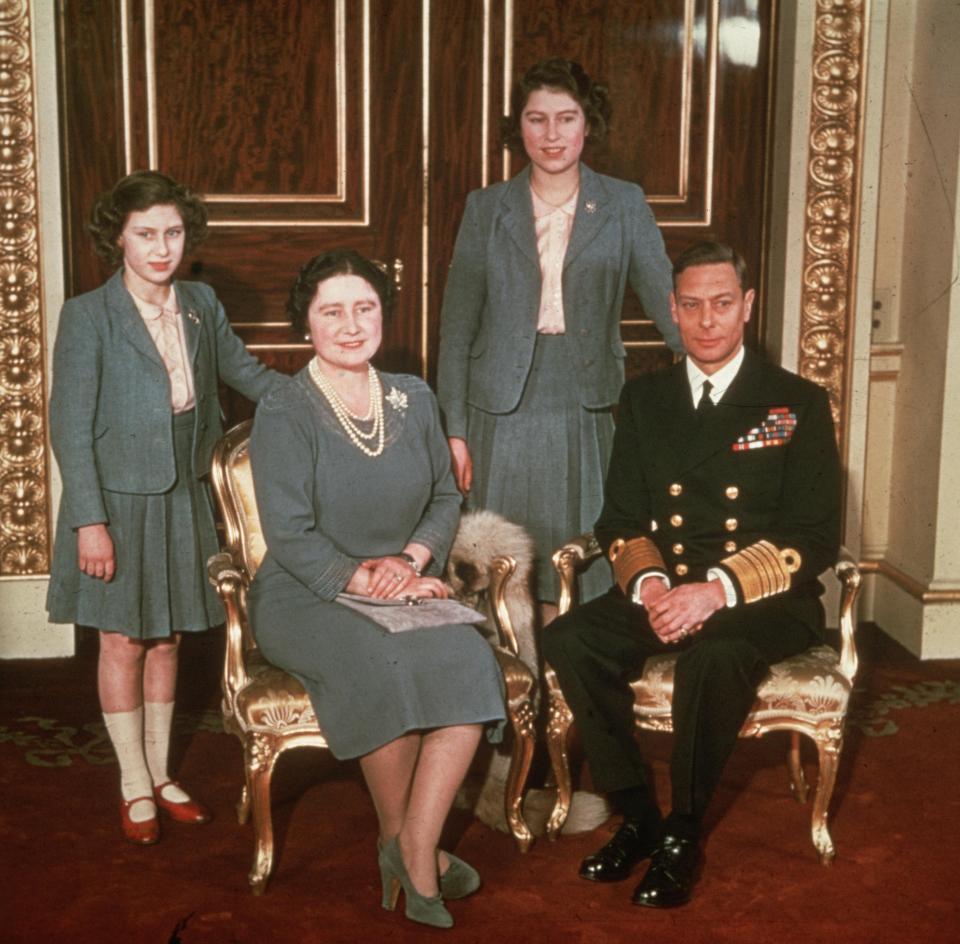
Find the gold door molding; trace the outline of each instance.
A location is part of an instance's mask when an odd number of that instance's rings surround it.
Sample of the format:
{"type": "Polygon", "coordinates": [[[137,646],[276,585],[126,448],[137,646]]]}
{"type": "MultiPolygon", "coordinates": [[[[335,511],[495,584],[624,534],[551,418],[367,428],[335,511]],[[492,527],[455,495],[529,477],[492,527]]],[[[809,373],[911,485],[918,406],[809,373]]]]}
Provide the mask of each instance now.
{"type": "Polygon", "coordinates": [[[0,578],[41,574],[49,572],[49,520],[46,454],[45,409],[39,251],[36,126],[29,2],[25,0],[0,0],[0,578]]]}
{"type": "Polygon", "coordinates": [[[839,443],[844,444],[852,325],[855,309],[855,278],[862,143],[867,10],[869,0],[818,0],[814,28],[810,123],[808,140],[799,374],[823,386],[829,395],[839,443]]]}

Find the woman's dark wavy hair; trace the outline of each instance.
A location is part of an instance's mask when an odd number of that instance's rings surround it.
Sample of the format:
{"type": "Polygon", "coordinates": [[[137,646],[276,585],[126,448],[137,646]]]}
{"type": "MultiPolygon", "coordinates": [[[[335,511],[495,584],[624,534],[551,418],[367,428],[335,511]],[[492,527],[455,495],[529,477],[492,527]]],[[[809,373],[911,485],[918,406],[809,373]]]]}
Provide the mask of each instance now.
{"type": "Polygon", "coordinates": [[[551,58],[542,60],[531,66],[523,76],[515,82],[511,91],[510,114],[501,119],[501,133],[504,145],[516,153],[523,153],[523,146],[520,122],[523,110],[531,93],[544,88],[569,94],[581,107],[584,113],[589,134],[588,141],[601,142],[606,136],[612,111],[607,88],[592,81],[578,62],[561,58],[551,58]]]}
{"type": "Polygon", "coordinates": [[[97,254],[112,266],[120,265],[124,252],[117,243],[130,213],[146,210],[157,205],[175,205],[185,226],[185,256],[204,240],[207,233],[207,211],[200,197],[188,188],[159,172],[140,169],[120,179],[111,190],[100,195],[94,204],[88,226],[97,254]]]}
{"type": "Polygon", "coordinates": [[[393,299],[393,290],[391,281],[383,267],[352,249],[333,249],[315,256],[302,266],[289,294],[285,309],[295,332],[305,335],[308,327],[308,310],[319,285],[329,278],[340,275],[355,275],[367,281],[378,295],[383,316],[387,317],[391,311],[393,299]]]}

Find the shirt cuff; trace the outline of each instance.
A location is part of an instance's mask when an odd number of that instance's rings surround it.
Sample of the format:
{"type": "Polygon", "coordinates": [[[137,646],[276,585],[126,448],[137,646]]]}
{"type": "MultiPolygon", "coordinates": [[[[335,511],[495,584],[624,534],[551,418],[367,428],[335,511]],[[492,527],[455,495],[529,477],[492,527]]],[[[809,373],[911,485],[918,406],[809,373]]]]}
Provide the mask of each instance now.
{"type": "Polygon", "coordinates": [[[632,602],[638,605],[643,606],[641,598],[641,588],[646,579],[656,577],[662,579],[666,584],[669,590],[671,585],[669,577],[665,572],[654,570],[649,570],[636,577],[631,588],[630,598],[632,602]]]}
{"type": "Polygon", "coordinates": [[[721,569],[714,567],[707,570],[707,579],[711,580],[715,579],[719,580],[723,588],[725,596],[725,604],[727,608],[735,607],[737,603],[737,596],[736,589],[731,579],[727,573],[721,569]]]}

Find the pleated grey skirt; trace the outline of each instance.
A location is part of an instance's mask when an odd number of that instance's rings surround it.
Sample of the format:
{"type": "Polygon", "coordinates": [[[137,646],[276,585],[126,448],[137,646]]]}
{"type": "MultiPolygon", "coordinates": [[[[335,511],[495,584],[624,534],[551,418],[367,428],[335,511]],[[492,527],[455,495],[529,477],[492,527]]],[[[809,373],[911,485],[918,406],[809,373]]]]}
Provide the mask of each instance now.
{"type": "Polygon", "coordinates": [[[83,574],[78,568],[77,535],[61,514],[58,521],[47,604],[51,622],[74,623],[145,640],[168,637],[175,632],[198,632],[224,622],[221,604],[206,578],[205,561],[219,549],[208,485],[192,474],[193,410],[172,418],[177,481],[166,493],[149,495],[103,491],[108,518],[108,529],[115,546],[116,574],[109,583],[83,574]]]}
{"type": "MultiPolygon", "coordinates": [[[[612,448],[614,427],[611,409],[587,410],[578,401],[574,367],[567,353],[568,340],[562,335],[538,335],[531,368],[519,406],[509,414],[490,414],[468,405],[467,439],[475,474],[466,507],[493,510],[528,529],[536,544],[537,599],[556,602],[559,584],[551,563],[552,552],[571,538],[593,529],[602,507],[604,482],[612,448]]],[[[608,563],[599,560],[585,572],[580,582],[580,601],[585,601],[605,593],[613,583],[608,563]]]]}

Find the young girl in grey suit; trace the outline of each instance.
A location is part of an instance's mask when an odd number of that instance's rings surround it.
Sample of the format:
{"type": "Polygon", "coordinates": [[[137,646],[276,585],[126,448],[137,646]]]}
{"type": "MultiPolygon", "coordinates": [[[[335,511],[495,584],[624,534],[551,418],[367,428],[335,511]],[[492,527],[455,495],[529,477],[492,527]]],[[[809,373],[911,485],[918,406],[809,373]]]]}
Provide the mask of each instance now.
{"type": "MultiPolygon", "coordinates": [[[[507,146],[525,152],[531,164],[513,179],[469,194],[445,291],[441,327],[438,392],[458,485],[472,507],[490,509],[526,526],[536,541],[538,593],[545,622],[553,617],[557,588],[550,561],[554,549],[573,536],[591,529],[601,509],[603,482],[612,446],[612,411],[624,379],[624,351],[619,324],[627,281],[673,350],[683,349],[668,309],[671,269],[658,228],[640,186],[594,173],[579,160],[585,143],[603,139],[611,111],[605,88],[593,83],[577,63],[553,58],[534,65],[513,88],[510,116],[503,121],[507,146]]],[[[607,590],[611,576],[594,567],[585,575],[582,593],[586,600],[607,590]]]]}
{"type": "Polygon", "coordinates": [[[222,432],[217,386],[219,378],[254,401],[287,379],[253,359],[231,329],[213,291],[204,284],[174,280],[181,258],[205,237],[207,216],[200,198],[168,177],[148,170],[126,176],[96,202],[90,227],[99,256],[120,269],[100,288],[66,302],[61,314],[55,347],[50,412],[51,439],[63,482],[47,605],[51,620],[99,629],[98,690],[106,726],[121,767],[121,820],[126,840],[147,845],[159,839],[158,807],[179,823],[206,823],[210,812],[168,776],[167,766],[180,633],[201,631],[223,622],[222,608],[205,578],[205,560],[219,549],[205,477],[214,445],[222,432]]]}

